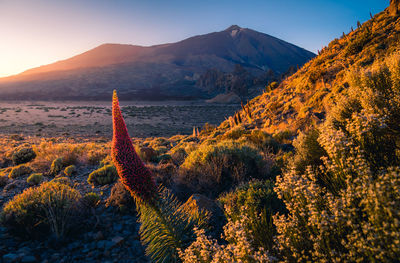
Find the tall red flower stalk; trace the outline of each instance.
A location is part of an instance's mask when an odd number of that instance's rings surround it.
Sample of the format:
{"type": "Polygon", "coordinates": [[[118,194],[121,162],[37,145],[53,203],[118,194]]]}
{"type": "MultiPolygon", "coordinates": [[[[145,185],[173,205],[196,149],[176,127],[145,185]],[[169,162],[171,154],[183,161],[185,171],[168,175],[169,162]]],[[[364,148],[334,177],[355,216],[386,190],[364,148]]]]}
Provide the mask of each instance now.
{"type": "Polygon", "coordinates": [[[113,136],[111,153],[113,161],[121,181],[134,197],[149,201],[156,195],[157,189],[150,170],[146,167],[136,152],[134,148],[121,112],[116,91],[114,89],[113,96],[112,110],[113,122],[113,136]]]}

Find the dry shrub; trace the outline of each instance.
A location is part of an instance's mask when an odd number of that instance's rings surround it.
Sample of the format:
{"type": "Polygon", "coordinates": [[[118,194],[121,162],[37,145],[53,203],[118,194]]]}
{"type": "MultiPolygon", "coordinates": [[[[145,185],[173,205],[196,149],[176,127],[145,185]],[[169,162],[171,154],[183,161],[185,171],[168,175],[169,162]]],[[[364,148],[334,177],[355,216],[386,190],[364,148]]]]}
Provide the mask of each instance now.
{"type": "Polygon", "coordinates": [[[232,186],[241,182],[247,181],[253,178],[267,178],[272,164],[261,152],[251,145],[238,143],[230,141],[223,141],[216,144],[203,144],[196,150],[189,154],[180,168],[179,172],[175,179],[176,183],[185,191],[189,194],[192,192],[204,194],[208,196],[215,196],[224,191],[229,190],[232,186]]]}
{"type": "Polygon", "coordinates": [[[81,197],[78,191],[64,184],[53,182],[46,182],[35,188],[28,188],[22,193],[16,196],[4,206],[2,217],[3,224],[12,230],[20,234],[26,234],[36,236],[41,236],[45,233],[51,232],[58,238],[64,237],[72,228],[74,221],[74,217],[78,215],[79,211],[78,201],[81,197]]]}
{"type": "Polygon", "coordinates": [[[302,150],[301,155],[312,157],[316,149],[315,144],[317,141],[326,153],[322,160],[323,165],[318,166],[318,160],[302,172],[291,169],[278,178],[275,190],[280,198],[284,201],[289,213],[285,215],[275,215],[274,220],[278,233],[276,238],[281,258],[287,262],[321,262],[325,261],[340,262],[397,262],[400,255],[400,236],[399,226],[400,218],[400,155],[398,150],[400,129],[400,57],[396,56],[388,59],[383,63],[378,63],[367,72],[357,71],[350,75],[350,86],[345,97],[340,98],[338,104],[329,114],[325,123],[319,127],[319,136],[297,148],[302,150]]]}
{"type": "Polygon", "coordinates": [[[161,184],[167,187],[168,187],[172,186],[173,182],[173,177],[177,172],[177,168],[174,164],[170,163],[161,163],[157,165],[147,165],[147,166],[152,172],[155,179],[156,183],[161,184]]]}
{"type": "Polygon", "coordinates": [[[135,203],[133,198],[130,193],[120,181],[119,181],[111,188],[111,193],[109,197],[106,201],[106,206],[112,206],[117,207],[120,211],[131,210],[135,208],[135,203]]]}
{"type": "Polygon", "coordinates": [[[14,179],[20,177],[24,175],[27,175],[33,172],[33,171],[29,166],[22,164],[18,166],[12,168],[8,176],[9,178],[13,178],[14,179]]]}
{"type": "Polygon", "coordinates": [[[37,156],[32,162],[31,165],[36,171],[45,172],[49,170],[51,164],[54,160],[58,158],[62,158],[64,167],[71,165],[82,164],[98,165],[100,161],[106,157],[110,153],[110,149],[107,144],[95,143],[54,143],[50,141],[43,141],[39,144],[33,146],[37,156]]]}
{"type": "Polygon", "coordinates": [[[97,185],[101,185],[110,184],[116,181],[118,177],[118,174],[116,169],[114,165],[106,165],[89,174],[87,181],[90,184],[97,185]]]}

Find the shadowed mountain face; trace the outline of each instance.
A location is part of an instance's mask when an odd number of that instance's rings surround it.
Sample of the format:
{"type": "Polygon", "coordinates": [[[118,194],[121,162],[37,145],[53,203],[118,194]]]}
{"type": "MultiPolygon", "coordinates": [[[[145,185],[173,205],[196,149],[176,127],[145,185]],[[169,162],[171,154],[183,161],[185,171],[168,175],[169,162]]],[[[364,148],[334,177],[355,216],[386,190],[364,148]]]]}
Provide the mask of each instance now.
{"type": "Polygon", "coordinates": [[[15,76],[0,79],[0,99],[109,99],[113,89],[118,89],[122,99],[191,99],[206,98],[214,96],[216,92],[210,92],[210,88],[205,89],[198,85],[198,80],[207,70],[214,69],[223,72],[232,72],[238,64],[255,77],[264,75],[268,72],[272,72],[277,75],[284,73],[290,68],[302,65],[314,56],[313,53],[268,35],[236,26],[232,26],[223,31],[192,37],[176,43],[146,47],[130,45],[112,44],[105,44],[69,59],[29,70],[15,76]]]}

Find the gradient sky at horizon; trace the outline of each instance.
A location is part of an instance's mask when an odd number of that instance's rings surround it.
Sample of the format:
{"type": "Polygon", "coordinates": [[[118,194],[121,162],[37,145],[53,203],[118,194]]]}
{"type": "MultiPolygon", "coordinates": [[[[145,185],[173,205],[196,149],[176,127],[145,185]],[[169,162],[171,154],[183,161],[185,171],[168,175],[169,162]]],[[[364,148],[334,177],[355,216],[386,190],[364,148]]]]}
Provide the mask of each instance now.
{"type": "Polygon", "coordinates": [[[369,13],[375,14],[384,10],[389,4],[389,0],[282,0],[278,1],[268,0],[205,0],[198,1],[178,0],[149,0],[145,1],[133,0],[71,0],[67,1],[55,0],[0,0],[0,77],[16,74],[28,69],[71,57],[105,43],[118,43],[142,45],[152,45],[178,41],[191,36],[223,30],[233,24],[252,29],[274,36],[314,52],[345,32],[349,32],[351,26],[356,27],[357,21],[363,22],[369,19],[369,13]]]}

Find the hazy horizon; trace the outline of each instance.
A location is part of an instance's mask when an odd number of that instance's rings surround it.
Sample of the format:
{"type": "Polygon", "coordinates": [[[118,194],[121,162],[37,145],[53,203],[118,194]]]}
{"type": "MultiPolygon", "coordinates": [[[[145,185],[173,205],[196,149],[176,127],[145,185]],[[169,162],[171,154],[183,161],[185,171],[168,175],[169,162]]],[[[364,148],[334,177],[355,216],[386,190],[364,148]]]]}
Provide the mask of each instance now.
{"type": "Polygon", "coordinates": [[[51,63],[77,55],[105,43],[112,43],[148,46],[179,41],[192,36],[223,30],[233,24],[263,32],[316,53],[319,49],[344,32],[349,32],[351,26],[356,27],[357,20],[363,22],[369,19],[369,12],[376,14],[388,6],[389,1],[370,0],[366,1],[322,1],[308,0],[300,3],[292,0],[287,0],[277,3],[273,1],[254,1],[250,3],[243,1],[220,1],[216,3],[212,1],[190,2],[178,0],[166,2],[160,1],[149,1],[145,2],[120,0],[116,1],[70,1],[66,2],[43,0],[30,1],[26,0],[15,1],[3,0],[0,4],[0,28],[4,37],[0,43],[0,78],[20,73],[28,69],[51,63]]]}

